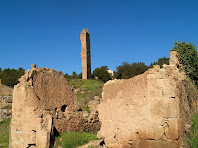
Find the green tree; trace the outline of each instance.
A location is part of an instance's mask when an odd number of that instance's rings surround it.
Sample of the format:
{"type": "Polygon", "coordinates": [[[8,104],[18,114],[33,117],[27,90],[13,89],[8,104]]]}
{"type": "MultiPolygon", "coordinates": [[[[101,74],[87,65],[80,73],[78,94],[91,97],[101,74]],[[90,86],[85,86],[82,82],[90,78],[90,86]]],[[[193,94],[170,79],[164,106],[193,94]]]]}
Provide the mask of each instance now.
{"type": "Polygon", "coordinates": [[[130,64],[127,62],[123,62],[122,65],[121,65],[117,67],[116,68],[117,72],[116,70],[115,77],[118,79],[127,79],[131,78],[134,74],[133,75],[133,71],[130,64]]]}
{"type": "Polygon", "coordinates": [[[2,71],[1,69],[0,73],[0,77],[2,84],[12,87],[18,83],[18,79],[23,75],[24,75],[25,71],[24,69],[20,67],[20,68],[17,69],[19,70],[15,69],[11,69],[7,68],[2,71]]]}
{"type": "Polygon", "coordinates": [[[104,82],[108,82],[106,81],[111,80],[111,77],[109,73],[107,72],[108,68],[107,66],[101,66],[100,68],[96,68],[93,72],[93,76],[94,78],[98,78],[100,80],[104,82]]]}
{"type": "Polygon", "coordinates": [[[148,67],[144,64],[146,63],[140,62],[135,63],[137,62],[135,62],[130,64],[127,62],[123,62],[122,65],[121,65],[117,67],[116,68],[115,78],[120,79],[128,79],[140,74],[144,73],[147,69],[148,71],[148,67]]]}
{"type": "Polygon", "coordinates": [[[80,73],[77,77],[78,79],[82,79],[82,73],[80,73]]]}
{"type": "Polygon", "coordinates": [[[136,62],[132,63],[131,65],[133,72],[133,76],[134,76],[144,73],[147,69],[148,71],[148,67],[144,64],[146,63],[140,62],[136,63],[136,62]]]}
{"type": "Polygon", "coordinates": [[[169,65],[169,58],[163,57],[164,58],[159,58],[157,62],[152,62],[149,67],[149,68],[153,68],[153,65],[159,65],[161,69],[163,66],[163,64],[169,65]]]}
{"type": "Polygon", "coordinates": [[[196,46],[192,43],[183,42],[179,42],[175,41],[175,45],[172,49],[172,51],[177,51],[177,52],[179,56],[180,63],[184,65],[183,66],[185,72],[191,79],[192,80],[196,83],[197,86],[198,84],[198,53],[196,49],[196,46]]]}
{"type": "Polygon", "coordinates": [[[64,77],[67,78],[69,78],[69,74],[67,73],[65,73],[64,77]]]}
{"type": "Polygon", "coordinates": [[[77,74],[74,70],[72,73],[72,78],[76,79],[78,75],[77,74]]]}

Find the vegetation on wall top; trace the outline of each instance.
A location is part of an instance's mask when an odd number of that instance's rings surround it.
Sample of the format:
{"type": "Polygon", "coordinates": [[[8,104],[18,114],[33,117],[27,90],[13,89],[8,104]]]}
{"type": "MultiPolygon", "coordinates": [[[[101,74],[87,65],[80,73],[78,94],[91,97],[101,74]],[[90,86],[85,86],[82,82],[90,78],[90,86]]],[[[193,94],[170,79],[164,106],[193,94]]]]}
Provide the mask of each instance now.
{"type": "Polygon", "coordinates": [[[192,80],[196,83],[197,86],[198,84],[198,53],[196,49],[196,46],[192,43],[183,42],[179,42],[175,41],[175,45],[172,49],[172,51],[177,51],[177,54],[178,52],[180,62],[183,66],[185,72],[190,78],[192,80]]]}

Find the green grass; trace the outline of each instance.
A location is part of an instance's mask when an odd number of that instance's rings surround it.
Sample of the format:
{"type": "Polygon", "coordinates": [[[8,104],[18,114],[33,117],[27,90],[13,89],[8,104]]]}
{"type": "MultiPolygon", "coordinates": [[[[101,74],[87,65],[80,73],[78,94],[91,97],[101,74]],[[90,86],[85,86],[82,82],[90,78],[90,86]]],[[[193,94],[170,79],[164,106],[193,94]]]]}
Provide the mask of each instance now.
{"type": "Polygon", "coordinates": [[[104,82],[97,80],[91,80],[75,79],[68,79],[68,80],[70,83],[74,88],[79,90],[77,94],[76,94],[78,101],[81,105],[80,107],[83,111],[85,111],[83,110],[88,111],[88,107],[87,106],[90,100],[93,100],[94,96],[100,96],[101,98],[102,91],[104,84],[104,82]]]}
{"type": "Polygon", "coordinates": [[[83,132],[83,133],[74,132],[72,131],[67,131],[69,132],[65,132],[60,135],[61,136],[56,137],[56,141],[55,148],[58,148],[60,146],[64,148],[74,148],[78,146],[80,146],[87,143],[92,140],[96,140],[97,138],[95,134],[83,132]]]}
{"type": "Polygon", "coordinates": [[[86,91],[92,93],[96,93],[101,92],[102,88],[103,88],[104,82],[97,80],[91,80],[75,79],[70,79],[69,81],[74,88],[79,88],[83,91],[86,91]]]}
{"type": "Polygon", "coordinates": [[[8,119],[2,122],[0,122],[0,147],[3,148],[8,148],[9,144],[9,127],[10,119],[8,119]]]}
{"type": "Polygon", "coordinates": [[[191,148],[198,148],[198,113],[196,114],[195,114],[193,119],[192,122],[191,131],[189,136],[188,139],[189,144],[191,148]]]}

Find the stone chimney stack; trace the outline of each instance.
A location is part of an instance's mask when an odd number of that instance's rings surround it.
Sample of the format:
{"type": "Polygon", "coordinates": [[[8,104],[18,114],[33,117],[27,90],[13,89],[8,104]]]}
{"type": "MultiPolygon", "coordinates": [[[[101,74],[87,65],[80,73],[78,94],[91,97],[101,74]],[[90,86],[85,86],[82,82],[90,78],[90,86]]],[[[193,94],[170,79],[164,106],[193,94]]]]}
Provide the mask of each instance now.
{"type": "Polygon", "coordinates": [[[83,29],[80,35],[81,45],[81,54],[82,70],[82,79],[87,79],[91,78],[91,62],[90,47],[90,38],[89,33],[87,29],[83,29]]]}

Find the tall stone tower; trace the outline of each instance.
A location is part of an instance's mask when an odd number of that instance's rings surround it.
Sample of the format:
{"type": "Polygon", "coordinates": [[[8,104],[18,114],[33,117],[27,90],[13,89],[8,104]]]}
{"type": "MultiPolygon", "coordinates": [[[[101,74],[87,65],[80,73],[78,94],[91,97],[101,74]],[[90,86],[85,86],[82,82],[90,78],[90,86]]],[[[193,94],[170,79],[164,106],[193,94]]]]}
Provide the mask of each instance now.
{"type": "Polygon", "coordinates": [[[90,47],[90,40],[89,33],[87,29],[83,29],[80,35],[81,45],[81,54],[82,70],[82,79],[89,79],[91,76],[91,62],[90,47]]]}

